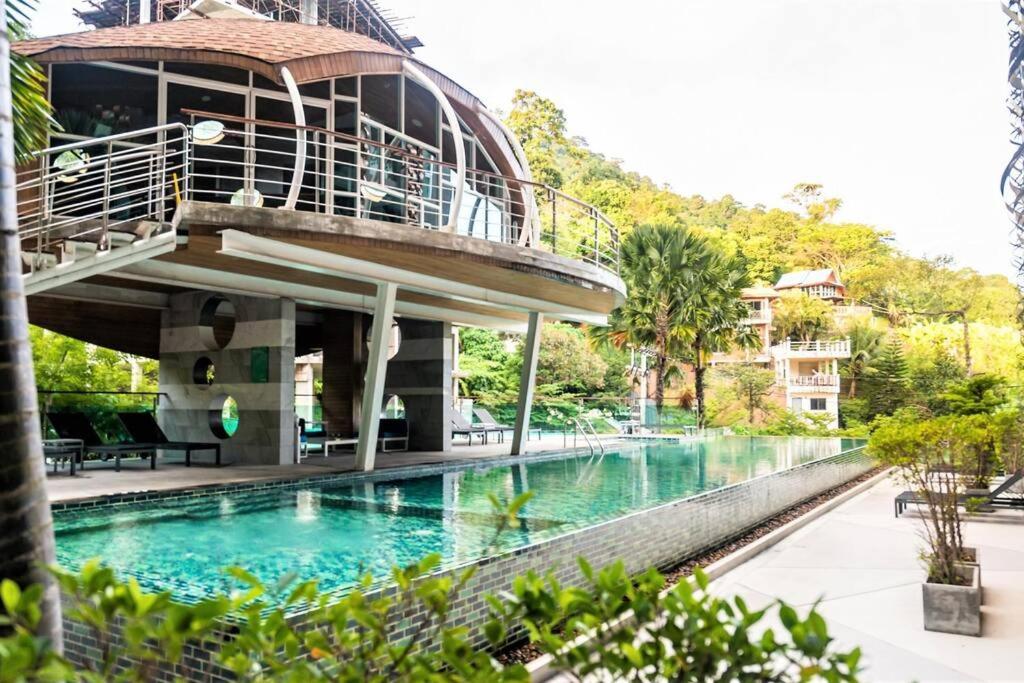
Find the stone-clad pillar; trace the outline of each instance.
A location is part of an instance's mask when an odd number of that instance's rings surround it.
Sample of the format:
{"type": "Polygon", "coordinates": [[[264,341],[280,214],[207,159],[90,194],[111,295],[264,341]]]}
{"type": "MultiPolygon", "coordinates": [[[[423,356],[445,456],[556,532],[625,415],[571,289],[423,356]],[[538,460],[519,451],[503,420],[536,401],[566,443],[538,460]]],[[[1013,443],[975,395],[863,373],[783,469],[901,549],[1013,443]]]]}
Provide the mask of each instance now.
{"type": "Polygon", "coordinates": [[[163,312],[160,348],[160,391],[167,395],[161,397],[159,420],[169,439],[202,442],[221,441],[223,461],[244,464],[290,464],[295,455],[294,371],[295,347],[295,304],[292,300],[259,298],[198,292],[172,295],[169,310],[163,312]],[[237,401],[239,418],[237,430],[230,438],[218,433],[219,405],[229,396],[237,401]],[[215,330],[211,328],[211,313],[218,299],[226,299],[234,310],[234,330],[227,339],[228,316],[218,316],[215,330]],[[213,364],[213,382],[206,383],[203,369],[208,362],[213,364]]]}
{"type": "Polygon", "coordinates": [[[451,451],[451,421],[452,399],[451,389],[452,359],[452,327],[450,323],[400,318],[401,343],[397,353],[388,363],[384,396],[397,395],[402,399],[410,425],[410,451],[451,451]]]}

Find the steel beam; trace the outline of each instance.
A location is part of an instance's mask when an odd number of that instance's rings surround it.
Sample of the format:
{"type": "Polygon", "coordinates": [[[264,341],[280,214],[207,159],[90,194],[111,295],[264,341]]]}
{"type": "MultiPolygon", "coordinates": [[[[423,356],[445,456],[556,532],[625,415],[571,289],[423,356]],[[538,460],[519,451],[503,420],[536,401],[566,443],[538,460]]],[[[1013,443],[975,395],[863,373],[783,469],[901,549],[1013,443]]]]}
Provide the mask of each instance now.
{"type": "Polygon", "coordinates": [[[524,452],[527,439],[534,390],[543,315],[537,312],[530,312],[527,333],[524,343],[524,353],[511,453],[518,456],[524,452]]]}
{"type": "Polygon", "coordinates": [[[362,471],[370,471],[374,469],[387,363],[387,356],[397,290],[397,285],[388,281],[377,284],[377,295],[371,332],[372,336],[368,355],[360,422],[360,428],[356,453],[356,469],[362,471]]]}

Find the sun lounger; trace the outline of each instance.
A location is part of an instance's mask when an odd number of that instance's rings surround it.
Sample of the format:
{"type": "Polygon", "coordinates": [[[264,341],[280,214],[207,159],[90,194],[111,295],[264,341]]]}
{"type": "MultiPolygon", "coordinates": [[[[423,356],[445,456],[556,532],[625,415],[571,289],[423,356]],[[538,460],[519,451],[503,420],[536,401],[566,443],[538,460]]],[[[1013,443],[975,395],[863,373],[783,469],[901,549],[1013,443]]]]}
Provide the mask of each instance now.
{"type": "MultiPolygon", "coordinates": [[[[970,501],[974,503],[979,510],[990,510],[997,507],[1014,508],[1024,508],[1024,497],[1012,498],[1005,495],[1010,489],[1024,478],[1024,470],[1018,470],[1009,476],[995,489],[986,495],[978,496],[973,495],[969,496],[963,495],[958,496],[958,504],[964,506],[970,501]]],[[[904,491],[897,495],[894,501],[895,516],[899,517],[910,505],[924,505],[927,501],[915,491],[904,491]]]]}
{"type": "Polygon", "coordinates": [[[149,412],[123,412],[118,414],[119,419],[133,440],[139,443],[153,443],[158,450],[175,451],[185,452],[185,466],[191,466],[191,454],[196,451],[215,451],[215,466],[221,466],[221,448],[219,442],[170,441],[161,429],[153,414],[149,412]]]}
{"type": "MultiPolygon", "coordinates": [[[[61,439],[74,439],[83,441],[85,453],[93,453],[103,456],[113,456],[115,460],[115,471],[120,471],[121,456],[134,454],[150,457],[150,469],[156,469],[156,445],[151,443],[137,442],[104,443],[85,414],[78,412],[54,412],[45,415],[61,439]]],[[[82,464],[84,470],[84,458],[82,464]]]]}
{"type": "MultiPolygon", "coordinates": [[[[473,412],[477,418],[479,425],[489,430],[499,430],[500,435],[499,440],[503,442],[503,431],[514,431],[514,427],[506,425],[499,424],[489,411],[483,408],[474,408],[473,412]]],[[[542,438],[542,430],[539,428],[531,428],[527,427],[527,440],[529,440],[531,433],[536,433],[538,440],[542,438]]]]}
{"type": "Polygon", "coordinates": [[[456,411],[452,411],[452,436],[467,436],[470,446],[472,443],[474,434],[481,436],[481,444],[486,444],[488,440],[488,433],[491,431],[501,431],[499,430],[489,430],[482,426],[474,425],[469,422],[462,414],[456,411]]]}
{"type": "Polygon", "coordinates": [[[83,460],[85,449],[84,441],[77,439],[45,439],[43,443],[44,460],[52,460],[55,474],[59,463],[66,460],[70,462],[70,476],[75,476],[77,465],[83,460]]]}

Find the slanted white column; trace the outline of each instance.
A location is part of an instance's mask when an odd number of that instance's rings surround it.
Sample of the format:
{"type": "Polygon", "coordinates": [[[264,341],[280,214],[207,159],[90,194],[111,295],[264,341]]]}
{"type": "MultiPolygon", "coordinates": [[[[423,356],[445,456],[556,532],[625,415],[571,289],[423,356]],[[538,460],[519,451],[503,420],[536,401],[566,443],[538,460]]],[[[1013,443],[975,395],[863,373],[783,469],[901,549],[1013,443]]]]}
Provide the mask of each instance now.
{"type": "Polygon", "coordinates": [[[377,293],[371,332],[371,342],[368,355],[360,422],[359,438],[356,453],[356,469],[363,471],[370,471],[374,469],[387,363],[388,348],[393,317],[397,287],[394,283],[382,282],[377,285],[377,293]]]}
{"type": "Polygon", "coordinates": [[[524,453],[527,439],[533,397],[543,315],[537,312],[531,312],[529,316],[528,329],[524,344],[524,353],[511,453],[517,455],[524,453]]]}
{"type": "Polygon", "coordinates": [[[296,142],[294,164],[290,188],[283,209],[294,210],[298,198],[305,169],[306,157],[306,145],[305,116],[300,94],[296,83],[287,67],[282,67],[280,73],[285,84],[293,107],[296,129],[296,142]]]}

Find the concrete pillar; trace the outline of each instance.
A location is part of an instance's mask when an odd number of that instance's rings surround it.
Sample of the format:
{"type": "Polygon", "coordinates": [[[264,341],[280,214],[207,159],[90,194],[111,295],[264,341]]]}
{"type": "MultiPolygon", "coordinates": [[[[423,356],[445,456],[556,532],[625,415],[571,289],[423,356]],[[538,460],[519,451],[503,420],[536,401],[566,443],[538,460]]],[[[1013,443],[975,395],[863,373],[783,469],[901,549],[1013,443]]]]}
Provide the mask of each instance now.
{"type": "Polygon", "coordinates": [[[385,378],[388,360],[387,356],[397,288],[394,283],[384,282],[378,284],[372,327],[372,339],[368,353],[360,422],[359,439],[356,451],[356,470],[369,471],[374,470],[379,428],[379,416],[381,411],[385,378]]]}
{"type": "Polygon", "coordinates": [[[388,363],[384,395],[398,395],[403,402],[410,427],[410,451],[451,451],[452,371],[452,327],[450,323],[403,318],[398,321],[401,334],[401,343],[397,353],[388,363]]]}
{"type": "Polygon", "coordinates": [[[207,291],[171,295],[169,308],[162,313],[159,389],[162,393],[158,420],[170,440],[206,442],[221,441],[223,461],[244,464],[287,464],[293,462],[295,446],[294,414],[295,304],[292,300],[216,295],[207,291]],[[238,403],[238,428],[232,436],[218,435],[219,407],[228,396],[238,403]],[[230,315],[219,315],[216,321],[210,319],[210,312],[222,298],[234,308],[234,329],[231,333],[230,315]],[[212,365],[212,382],[205,381],[205,367],[212,365]]]}
{"type": "Polygon", "coordinates": [[[543,322],[543,314],[532,311],[529,315],[528,330],[524,342],[524,353],[513,438],[511,454],[518,455],[524,453],[528,432],[539,350],[541,330],[543,322]]]}

